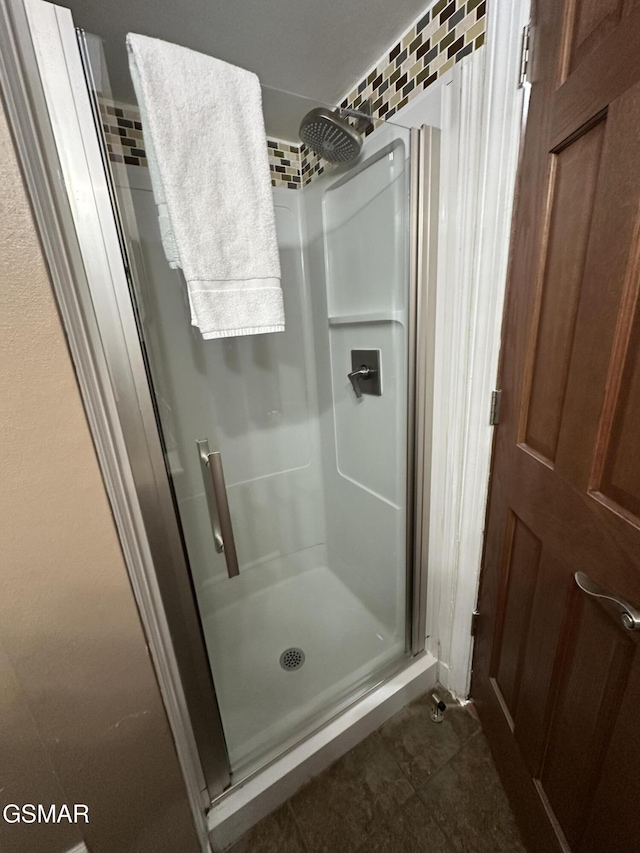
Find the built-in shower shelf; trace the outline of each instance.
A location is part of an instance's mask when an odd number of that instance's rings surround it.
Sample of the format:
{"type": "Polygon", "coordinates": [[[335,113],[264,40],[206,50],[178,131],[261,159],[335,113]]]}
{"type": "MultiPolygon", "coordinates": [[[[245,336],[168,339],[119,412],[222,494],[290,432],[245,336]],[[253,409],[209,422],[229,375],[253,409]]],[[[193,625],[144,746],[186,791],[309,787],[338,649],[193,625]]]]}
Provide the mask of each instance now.
{"type": "Polygon", "coordinates": [[[393,322],[404,322],[404,311],[384,311],[382,312],[374,312],[332,316],[328,317],[328,322],[330,326],[366,323],[393,322]]]}

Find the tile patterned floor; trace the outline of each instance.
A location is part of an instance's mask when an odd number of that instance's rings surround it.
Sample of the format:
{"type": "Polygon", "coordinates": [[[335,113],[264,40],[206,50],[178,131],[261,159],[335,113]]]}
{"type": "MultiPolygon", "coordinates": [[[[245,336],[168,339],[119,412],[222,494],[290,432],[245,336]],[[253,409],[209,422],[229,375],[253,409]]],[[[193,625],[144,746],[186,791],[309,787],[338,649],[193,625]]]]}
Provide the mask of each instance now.
{"type": "Polygon", "coordinates": [[[235,843],[227,853],[414,853],[526,853],[479,724],[467,709],[450,704],[441,725],[430,721],[430,698],[427,694],[397,714],[381,728],[304,787],[285,804],[235,843]]]}

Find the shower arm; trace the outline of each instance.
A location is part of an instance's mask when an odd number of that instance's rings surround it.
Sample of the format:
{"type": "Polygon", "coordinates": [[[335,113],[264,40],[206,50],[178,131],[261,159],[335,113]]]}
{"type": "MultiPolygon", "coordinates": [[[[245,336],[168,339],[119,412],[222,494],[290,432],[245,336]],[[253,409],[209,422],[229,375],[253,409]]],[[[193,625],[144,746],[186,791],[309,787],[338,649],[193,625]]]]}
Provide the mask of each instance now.
{"type": "Polygon", "coordinates": [[[341,108],[343,107],[338,107],[341,117],[352,117],[357,119],[356,129],[360,131],[364,130],[369,124],[373,123],[373,117],[371,114],[371,103],[368,99],[360,106],[366,109],[341,108]]]}

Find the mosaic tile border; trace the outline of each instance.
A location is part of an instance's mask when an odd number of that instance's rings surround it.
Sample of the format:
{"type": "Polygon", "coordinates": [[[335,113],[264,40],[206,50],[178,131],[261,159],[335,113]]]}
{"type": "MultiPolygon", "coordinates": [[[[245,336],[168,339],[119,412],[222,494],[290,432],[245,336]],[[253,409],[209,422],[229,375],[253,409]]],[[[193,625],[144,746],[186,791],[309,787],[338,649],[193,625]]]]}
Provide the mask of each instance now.
{"type": "Polygon", "coordinates": [[[109,157],[112,162],[123,163],[135,166],[148,166],[147,162],[139,110],[137,106],[121,104],[117,106],[113,103],[100,99],[99,104],[103,128],[105,135],[109,157]]]}
{"type": "Polygon", "coordinates": [[[326,163],[320,156],[310,150],[304,143],[301,147],[301,173],[303,181],[303,186],[307,185],[314,179],[324,173],[326,163]]]}
{"type": "Polygon", "coordinates": [[[272,186],[291,189],[299,189],[308,184],[316,177],[324,173],[326,165],[317,154],[311,151],[303,144],[297,146],[274,139],[267,138],[272,186]]]}
{"type": "MultiPolygon", "coordinates": [[[[139,111],[137,106],[100,100],[99,104],[101,116],[109,157],[112,162],[136,166],[148,166],[139,111]]],[[[314,176],[324,170],[317,156],[307,150],[305,145],[296,146],[270,137],[267,141],[272,186],[290,189],[300,189],[304,175],[307,183],[314,176]]]]}
{"type": "MultiPolygon", "coordinates": [[[[445,74],[456,63],[484,44],[486,29],[486,0],[437,0],[417,21],[340,103],[341,108],[357,109],[369,99],[374,118],[386,120],[391,118],[419,93],[445,74]]],[[[100,101],[100,108],[110,159],[114,162],[147,167],[139,110],[134,106],[100,101]]],[[[298,146],[270,137],[267,141],[272,186],[289,189],[300,189],[325,172],[328,164],[302,144],[298,146]]],[[[370,125],[367,134],[373,131],[375,125],[370,125]]]]}
{"type": "MultiPolygon", "coordinates": [[[[341,108],[358,109],[366,100],[370,101],[372,117],[383,120],[390,119],[414,97],[449,71],[451,67],[485,43],[486,27],[486,0],[436,0],[417,21],[340,103],[341,108]]],[[[302,187],[306,185],[323,172],[326,164],[303,145],[308,166],[306,172],[304,153],[302,157],[302,187]]],[[[375,130],[373,124],[367,128],[367,135],[375,130]]]]}
{"type": "Polygon", "coordinates": [[[267,138],[268,155],[272,186],[291,189],[299,189],[301,185],[301,146],[297,146],[272,138],[267,138]]]}
{"type": "MultiPolygon", "coordinates": [[[[341,103],[340,107],[356,109],[365,101],[370,100],[373,118],[390,119],[414,97],[441,77],[456,63],[484,44],[486,29],[486,0],[437,0],[422,16],[381,59],[365,78],[361,80],[341,103]]],[[[371,126],[366,133],[373,131],[371,126]]]]}

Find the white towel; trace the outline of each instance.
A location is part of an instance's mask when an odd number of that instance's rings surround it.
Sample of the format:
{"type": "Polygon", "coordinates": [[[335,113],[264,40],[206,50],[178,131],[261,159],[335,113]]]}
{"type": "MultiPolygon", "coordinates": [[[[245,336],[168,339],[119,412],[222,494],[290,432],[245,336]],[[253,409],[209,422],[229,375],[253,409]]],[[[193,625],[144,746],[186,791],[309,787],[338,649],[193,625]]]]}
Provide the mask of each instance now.
{"type": "Polygon", "coordinates": [[[127,41],[131,74],[139,104],[152,185],[157,204],[164,251],[171,266],[182,268],[187,283],[192,324],[197,326],[205,339],[284,331],[284,316],[274,212],[259,79],[254,74],[214,58],[160,40],[129,33],[127,41]]]}

